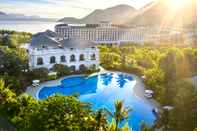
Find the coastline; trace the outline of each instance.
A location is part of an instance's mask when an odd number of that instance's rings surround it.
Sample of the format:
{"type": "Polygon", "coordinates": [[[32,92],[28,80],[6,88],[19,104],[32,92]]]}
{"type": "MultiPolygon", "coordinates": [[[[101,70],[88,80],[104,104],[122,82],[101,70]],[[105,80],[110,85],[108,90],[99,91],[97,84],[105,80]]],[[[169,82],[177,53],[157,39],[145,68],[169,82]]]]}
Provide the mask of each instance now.
{"type": "Polygon", "coordinates": [[[35,33],[46,31],[48,29],[54,31],[54,26],[59,23],[61,22],[51,21],[37,21],[21,20],[16,21],[4,20],[5,21],[0,20],[0,30],[12,30],[14,29],[15,31],[22,32],[28,32],[33,34],[37,34],[35,33]]]}

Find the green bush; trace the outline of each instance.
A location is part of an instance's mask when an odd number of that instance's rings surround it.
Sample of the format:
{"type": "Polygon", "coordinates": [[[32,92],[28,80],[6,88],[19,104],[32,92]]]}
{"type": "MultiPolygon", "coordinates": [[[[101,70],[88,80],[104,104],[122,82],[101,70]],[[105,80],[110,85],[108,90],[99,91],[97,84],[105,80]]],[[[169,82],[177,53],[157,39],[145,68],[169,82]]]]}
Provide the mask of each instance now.
{"type": "Polygon", "coordinates": [[[41,81],[42,83],[42,81],[46,81],[48,77],[48,74],[49,72],[47,68],[38,68],[40,69],[35,69],[31,71],[28,73],[30,78],[31,78],[31,80],[37,79],[41,81]]]}
{"type": "Polygon", "coordinates": [[[48,79],[46,80],[56,80],[58,78],[57,75],[52,75],[48,76],[48,79]]]}
{"type": "Polygon", "coordinates": [[[30,41],[32,36],[32,34],[24,32],[8,31],[4,30],[0,30],[0,34],[2,35],[6,34],[6,36],[2,38],[2,39],[1,41],[3,46],[8,46],[10,48],[17,48],[21,45],[30,41]]]}
{"type": "Polygon", "coordinates": [[[53,67],[53,71],[57,72],[57,76],[59,77],[63,77],[62,76],[71,74],[71,70],[68,66],[60,64],[55,64],[53,67]]]}

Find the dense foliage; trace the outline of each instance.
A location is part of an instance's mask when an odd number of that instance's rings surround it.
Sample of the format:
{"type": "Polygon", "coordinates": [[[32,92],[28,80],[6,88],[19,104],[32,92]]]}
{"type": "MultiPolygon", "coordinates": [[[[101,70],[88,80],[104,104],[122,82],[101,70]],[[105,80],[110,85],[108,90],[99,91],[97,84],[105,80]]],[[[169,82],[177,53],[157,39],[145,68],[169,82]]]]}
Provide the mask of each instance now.
{"type": "Polygon", "coordinates": [[[53,71],[57,72],[58,77],[67,76],[65,75],[80,74],[84,74],[89,75],[93,73],[100,71],[99,70],[92,66],[88,68],[89,67],[84,66],[84,67],[77,71],[73,71],[72,68],[69,67],[65,65],[59,64],[55,64],[53,67],[53,71]]]}
{"type": "Polygon", "coordinates": [[[28,58],[27,51],[24,49],[20,48],[20,46],[25,44],[25,43],[30,41],[31,37],[31,34],[29,33],[22,32],[8,31],[4,30],[0,30],[0,73],[0,77],[4,79],[6,85],[9,85],[9,87],[17,92],[19,92],[23,91],[22,89],[29,84],[28,79],[25,78],[27,78],[25,72],[28,68],[28,58]]]}
{"type": "Polygon", "coordinates": [[[9,31],[7,30],[0,30],[0,45],[5,46],[7,46],[11,48],[16,48],[28,42],[29,42],[30,38],[31,40],[32,34],[24,32],[9,31]]]}

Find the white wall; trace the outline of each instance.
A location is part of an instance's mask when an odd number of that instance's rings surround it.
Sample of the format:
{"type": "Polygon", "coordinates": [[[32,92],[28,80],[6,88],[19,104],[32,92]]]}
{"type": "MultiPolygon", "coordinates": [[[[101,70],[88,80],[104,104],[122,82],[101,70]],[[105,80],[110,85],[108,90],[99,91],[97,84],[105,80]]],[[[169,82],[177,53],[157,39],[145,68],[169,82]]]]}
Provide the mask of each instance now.
{"type": "Polygon", "coordinates": [[[53,67],[55,65],[50,63],[50,58],[51,56],[55,56],[56,60],[56,63],[54,64],[63,64],[69,66],[69,67],[74,65],[76,68],[76,70],[78,70],[80,65],[83,64],[87,67],[89,67],[94,64],[95,64],[98,69],[99,63],[99,50],[98,48],[92,49],[93,48],[80,49],[76,49],[72,50],[68,49],[45,49],[39,50],[30,48],[29,51],[29,65],[30,69],[32,69],[44,67],[49,69],[53,67]],[[43,58],[43,65],[37,65],[37,60],[39,57],[43,58]],[[74,53],[76,60],[75,62],[70,62],[70,57],[74,53]],[[66,58],[66,62],[62,62],[61,63],[60,58],[63,54],[66,58]],[[82,61],[79,60],[80,54],[84,54],[85,59],[86,60],[82,61]],[[91,60],[90,58],[92,54],[95,54],[96,56],[96,60],[91,60]]]}

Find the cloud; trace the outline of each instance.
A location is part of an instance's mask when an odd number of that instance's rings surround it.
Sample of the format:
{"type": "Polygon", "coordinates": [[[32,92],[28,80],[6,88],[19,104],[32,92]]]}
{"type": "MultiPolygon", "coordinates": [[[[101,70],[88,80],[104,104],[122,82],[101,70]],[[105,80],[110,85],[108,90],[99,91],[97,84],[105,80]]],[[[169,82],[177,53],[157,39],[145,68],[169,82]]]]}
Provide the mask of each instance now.
{"type": "Polygon", "coordinates": [[[59,0],[54,3],[51,2],[49,2],[53,0],[49,0],[41,1],[43,2],[42,3],[29,2],[24,2],[24,0],[19,3],[15,4],[12,2],[11,4],[10,2],[6,3],[1,3],[0,6],[0,10],[3,11],[10,13],[18,13],[30,15],[37,15],[43,17],[60,18],[64,17],[65,16],[72,16],[79,17],[77,18],[83,17],[89,13],[91,11],[79,6],[76,6],[72,3],[76,0],[69,0],[66,2],[62,0],[59,0]],[[46,2],[47,3],[43,3],[44,2],[46,2]]]}
{"type": "Polygon", "coordinates": [[[0,0],[1,1],[0,8],[1,11],[5,11],[11,13],[19,13],[31,15],[37,15],[43,17],[48,17],[59,18],[67,16],[70,17],[74,16],[79,18],[83,17],[91,12],[95,9],[102,9],[110,7],[119,4],[128,4],[138,8],[147,3],[151,1],[152,0],[0,0]]]}

